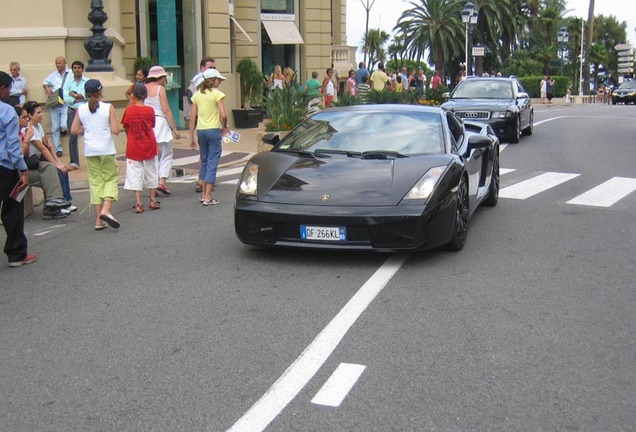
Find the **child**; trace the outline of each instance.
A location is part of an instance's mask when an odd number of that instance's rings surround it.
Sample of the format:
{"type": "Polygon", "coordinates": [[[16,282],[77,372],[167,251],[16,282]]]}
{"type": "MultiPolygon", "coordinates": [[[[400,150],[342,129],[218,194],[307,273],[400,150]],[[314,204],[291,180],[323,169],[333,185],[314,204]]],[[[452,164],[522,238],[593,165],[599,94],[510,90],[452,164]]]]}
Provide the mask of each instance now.
{"type": "Polygon", "coordinates": [[[125,109],[122,119],[122,123],[127,135],[126,157],[127,159],[125,184],[123,189],[133,190],[136,201],[134,208],[135,213],[141,213],[145,210],[141,200],[141,192],[143,187],[150,188],[150,199],[149,208],[153,210],[161,208],[160,202],[156,200],[158,181],[156,165],[156,158],[159,151],[153,129],[155,125],[155,114],[152,107],[144,105],[144,101],[147,96],[147,90],[144,84],[135,84],[131,96],[131,105],[125,109]]]}

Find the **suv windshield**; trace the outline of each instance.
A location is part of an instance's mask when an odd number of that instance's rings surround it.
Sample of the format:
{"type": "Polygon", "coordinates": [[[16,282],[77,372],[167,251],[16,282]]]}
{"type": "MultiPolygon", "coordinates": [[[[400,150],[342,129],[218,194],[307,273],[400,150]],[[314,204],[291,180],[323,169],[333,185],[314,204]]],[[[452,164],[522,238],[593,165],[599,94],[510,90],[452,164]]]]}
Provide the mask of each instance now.
{"type": "Polygon", "coordinates": [[[510,99],[513,97],[513,93],[511,83],[509,80],[498,78],[490,80],[478,79],[466,79],[459,84],[451,96],[452,99],[461,98],[465,98],[472,99],[476,98],[491,99],[510,99]]]}
{"type": "Polygon", "coordinates": [[[623,82],[619,87],[619,89],[624,90],[632,90],[636,89],[636,81],[626,81],[628,82],[623,82]]]}

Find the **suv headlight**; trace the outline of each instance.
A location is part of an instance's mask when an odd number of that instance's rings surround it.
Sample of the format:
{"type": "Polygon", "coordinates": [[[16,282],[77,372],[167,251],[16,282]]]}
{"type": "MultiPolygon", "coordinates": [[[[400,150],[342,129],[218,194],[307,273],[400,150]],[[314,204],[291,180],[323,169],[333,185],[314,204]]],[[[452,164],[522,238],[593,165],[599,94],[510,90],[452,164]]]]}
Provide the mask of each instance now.
{"type": "Polygon", "coordinates": [[[508,118],[512,117],[512,112],[510,111],[494,111],[492,114],[492,118],[497,119],[508,118]]]}
{"type": "Polygon", "coordinates": [[[246,167],[243,172],[242,176],[239,183],[239,193],[245,195],[256,196],[258,189],[258,177],[259,165],[255,163],[250,162],[246,167]]]}
{"type": "Polygon", "coordinates": [[[403,199],[406,200],[424,200],[428,199],[434,190],[437,182],[444,172],[447,166],[437,166],[428,170],[412,188],[403,199]]]}

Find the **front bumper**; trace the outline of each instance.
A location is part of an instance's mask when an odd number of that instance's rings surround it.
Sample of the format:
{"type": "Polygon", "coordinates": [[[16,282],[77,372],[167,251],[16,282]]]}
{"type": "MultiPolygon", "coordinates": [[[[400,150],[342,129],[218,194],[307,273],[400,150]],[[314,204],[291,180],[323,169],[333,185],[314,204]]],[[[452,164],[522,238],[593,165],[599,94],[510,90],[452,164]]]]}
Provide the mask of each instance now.
{"type": "Polygon", "coordinates": [[[446,244],[452,236],[456,207],[454,194],[450,194],[433,207],[418,205],[405,205],[381,207],[333,207],[264,203],[255,201],[238,199],[235,208],[235,230],[238,238],[244,243],[257,245],[321,249],[325,248],[351,250],[372,250],[385,252],[430,249],[446,244]],[[347,238],[343,241],[332,241],[300,240],[300,225],[307,225],[337,227],[344,226],[347,231],[347,238]]]}

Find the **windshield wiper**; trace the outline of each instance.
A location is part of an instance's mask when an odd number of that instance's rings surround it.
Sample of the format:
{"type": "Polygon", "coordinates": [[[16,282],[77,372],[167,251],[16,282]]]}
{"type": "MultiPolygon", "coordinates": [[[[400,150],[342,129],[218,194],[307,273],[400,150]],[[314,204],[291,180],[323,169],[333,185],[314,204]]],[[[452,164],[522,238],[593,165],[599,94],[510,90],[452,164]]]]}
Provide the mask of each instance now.
{"type": "Polygon", "coordinates": [[[353,151],[342,150],[336,149],[317,149],[313,152],[315,153],[326,154],[338,154],[345,155],[349,157],[359,157],[363,154],[362,153],[353,151]]]}
{"type": "Polygon", "coordinates": [[[397,158],[405,158],[410,157],[395,151],[374,150],[366,151],[362,153],[361,157],[364,159],[386,159],[390,157],[397,158]]]}

